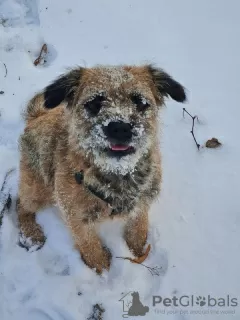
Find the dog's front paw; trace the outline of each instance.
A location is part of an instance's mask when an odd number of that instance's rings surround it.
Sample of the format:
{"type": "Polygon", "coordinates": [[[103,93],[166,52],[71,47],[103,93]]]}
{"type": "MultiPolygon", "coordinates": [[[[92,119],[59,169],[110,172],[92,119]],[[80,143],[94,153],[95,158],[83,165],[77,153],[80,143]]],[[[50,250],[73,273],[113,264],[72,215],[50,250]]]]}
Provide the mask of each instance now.
{"type": "Polygon", "coordinates": [[[21,231],[20,230],[19,236],[18,245],[28,251],[33,252],[38,250],[42,248],[46,240],[46,239],[43,233],[39,233],[35,236],[28,237],[21,231]]]}
{"type": "Polygon", "coordinates": [[[96,273],[101,275],[105,268],[105,270],[109,270],[112,256],[108,248],[104,247],[103,247],[100,249],[96,250],[96,247],[91,253],[89,252],[85,253],[84,251],[80,249],[81,257],[85,264],[92,269],[95,269],[96,273]]]}
{"type": "Polygon", "coordinates": [[[93,267],[96,270],[97,274],[102,274],[103,271],[106,270],[108,271],[110,268],[111,260],[112,256],[109,250],[105,247],[104,247],[100,256],[96,257],[97,258],[93,267]]]}

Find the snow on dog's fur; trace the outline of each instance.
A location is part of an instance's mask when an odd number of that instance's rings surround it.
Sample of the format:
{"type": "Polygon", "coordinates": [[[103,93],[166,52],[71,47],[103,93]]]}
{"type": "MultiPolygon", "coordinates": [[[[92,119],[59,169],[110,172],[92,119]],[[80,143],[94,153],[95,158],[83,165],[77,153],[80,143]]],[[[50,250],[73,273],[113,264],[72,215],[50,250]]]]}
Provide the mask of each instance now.
{"type": "MultiPolygon", "coordinates": [[[[96,232],[96,225],[105,219],[124,218],[126,222],[124,237],[129,247],[136,256],[142,255],[148,232],[148,209],[159,193],[161,178],[160,152],[158,148],[157,133],[158,125],[157,118],[159,106],[163,105],[165,97],[169,96],[179,102],[185,102],[186,96],[183,87],[162,70],[149,65],[143,66],[102,66],[91,68],[76,68],[58,78],[30,101],[25,114],[26,128],[20,139],[21,154],[18,211],[21,238],[31,239],[31,243],[40,246],[44,244],[44,234],[35,219],[35,214],[41,209],[50,205],[57,205],[67,226],[71,229],[75,244],[86,264],[100,273],[110,266],[111,254],[108,249],[104,248],[96,232]],[[82,182],[75,177],[81,173],[83,177],[82,182]]],[[[27,241],[23,246],[29,246],[27,241]]]]}

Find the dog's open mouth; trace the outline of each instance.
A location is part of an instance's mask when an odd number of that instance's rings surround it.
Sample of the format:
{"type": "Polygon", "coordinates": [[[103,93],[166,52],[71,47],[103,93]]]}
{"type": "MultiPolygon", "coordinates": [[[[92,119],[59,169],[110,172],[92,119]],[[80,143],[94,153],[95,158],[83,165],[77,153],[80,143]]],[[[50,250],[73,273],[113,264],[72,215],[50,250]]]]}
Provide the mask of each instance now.
{"type": "Polygon", "coordinates": [[[120,144],[111,144],[110,148],[108,150],[108,155],[112,157],[120,157],[125,156],[131,154],[135,152],[135,150],[132,146],[120,144]]]}
{"type": "Polygon", "coordinates": [[[127,145],[122,145],[114,144],[116,145],[111,145],[110,149],[113,151],[126,151],[130,148],[132,147],[127,145]]]}

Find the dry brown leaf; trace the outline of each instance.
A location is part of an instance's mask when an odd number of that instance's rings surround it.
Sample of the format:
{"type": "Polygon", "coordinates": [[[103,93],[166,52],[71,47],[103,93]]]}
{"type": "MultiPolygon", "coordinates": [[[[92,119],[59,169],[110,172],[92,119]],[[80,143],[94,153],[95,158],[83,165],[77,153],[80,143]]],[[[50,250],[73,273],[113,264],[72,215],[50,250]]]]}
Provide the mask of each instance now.
{"type": "Polygon", "coordinates": [[[44,43],[41,49],[40,53],[38,57],[34,62],[35,67],[36,66],[41,63],[41,62],[43,59],[43,53],[46,54],[47,54],[47,45],[45,44],[44,43]]]}
{"type": "Polygon", "coordinates": [[[149,243],[148,246],[143,256],[142,256],[138,258],[132,259],[130,260],[131,262],[140,264],[144,262],[148,256],[149,252],[150,252],[151,246],[149,243]]]}
{"type": "Polygon", "coordinates": [[[148,256],[149,252],[150,252],[151,246],[149,243],[148,246],[143,256],[142,256],[138,258],[122,257],[118,257],[116,258],[120,258],[122,259],[132,261],[130,262],[135,263],[140,264],[144,262],[148,256]]]}
{"type": "Polygon", "coordinates": [[[213,139],[209,139],[206,143],[207,144],[205,144],[207,148],[216,148],[222,145],[218,140],[217,138],[211,138],[213,139]]]}

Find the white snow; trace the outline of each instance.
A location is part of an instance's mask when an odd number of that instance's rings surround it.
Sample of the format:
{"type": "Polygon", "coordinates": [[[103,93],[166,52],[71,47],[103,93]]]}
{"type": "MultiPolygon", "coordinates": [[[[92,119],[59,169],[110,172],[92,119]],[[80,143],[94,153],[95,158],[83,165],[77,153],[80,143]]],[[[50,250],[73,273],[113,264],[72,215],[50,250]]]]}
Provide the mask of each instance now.
{"type": "MultiPolygon", "coordinates": [[[[160,128],[163,174],[162,192],[158,202],[152,207],[150,217],[149,242],[153,247],[145,265],[161,267],[161,275],[152,277],[148,269],[114,257],[110,271],[99,277],[82,262],[78,253],[73,250],[71,237],[53,208],[38,214],[38,221],[43,225],[48,241],[40,251],[28,252],[17,245],[18,232],[13,204],[10,214],[4,216],[0,239],[0,320],[76,320],[87,319],[94,304],[101,303],[105,309],[103,320],[121,319],[123,314],[121,297],[130,291],[138,291],[143,305],[148,305],[150,309],[143,319],[212,320],[236,318],[240,319],[240,307],[174,307],[152,306],[152,295],[167,297],[186,295],[238,298],[240,304],[240,235],[240,172],[239,129],[240,109],[238,100],[240,88],[239,1],[211,0],[194,1],[190,0],[137,0],[112,1],[108,0],[69,1],[45,0],[0,0],[0,91],[5,91],[0,96],[0,186],[8,169],[17,168],[19,158],[17,140],[23,128],[21,113],[29,98],[68,68],[76,65],[89,66],[100,64],[110,65],[152,62],[163,68],[188,89],[188,102],[185,106],[192,115],[198,115],[201,123],[196,123],[195,132],[198,141],[201,145],[214,136],[224,144],[218,149],[196,148],[190,133],[192,121],[189,116],[182,117],[182,106],[169,99],[162,111],[160,128]],[[50,50],[47,65],[36,67],[32,64],[44,42],[50,50]],[[214,310],[220,314],[189,314],[194,310],[214,310]],[[165,309],[165,314],[155,313],[156,308],[160,311],[165,309]],[[222,315],[222,310],[235,313],[222,315]],[[177,314],[166,314],[170,310],[175,310],[177,314]],[[6,77],[4,63],[8,69],[6,77]]],[[[121,225],[114,223],[106,223],[100,232],[114,256],[132,256],[121,237],[121,225]]],[[[8,181],[10,190],[16,197],[18,176],[17,170],[8,181]]]]}

